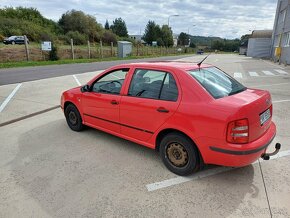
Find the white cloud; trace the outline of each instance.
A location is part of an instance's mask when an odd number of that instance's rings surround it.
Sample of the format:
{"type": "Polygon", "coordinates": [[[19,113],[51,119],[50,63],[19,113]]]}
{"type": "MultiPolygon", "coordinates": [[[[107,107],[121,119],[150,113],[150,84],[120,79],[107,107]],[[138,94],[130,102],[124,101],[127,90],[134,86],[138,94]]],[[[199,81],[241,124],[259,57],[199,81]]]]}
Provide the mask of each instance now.
{"type": "Polygon", "coordinates": [[[249,33],[249,30],[258,29],[272,29],[273,25],[277,2],[274,0],[251,0],[247,1],[233,0],[161,0],[136,1],[130,0],[123,1],[119,0],[105,0],[101,1],[95,0],[88,0],[84,1],[78,0],[53,0],[49,1],[29,0],[16,1],[6,0],[1,0],[0,7],[10,6],[14,7],[18,6],[27,7],[32,7],[36,8],[46,17],[57,21],[61,16],[65,12],[72,9],[81,10],[88,14],[95,16],[98,22],[102,24],[108,19],[111,24],[114,19],[120,17],[126,21],[127,27],[130,34],[135,34],[143,33],[148,20],[153,20],[160,25],[167,24],[169,15],[179,14],[179,17],[170,17],[170,25],[175,33],[188,32],[193,35],[200,35],[207,36],[211,35],[229,38],[234,38],[249,33]]]}

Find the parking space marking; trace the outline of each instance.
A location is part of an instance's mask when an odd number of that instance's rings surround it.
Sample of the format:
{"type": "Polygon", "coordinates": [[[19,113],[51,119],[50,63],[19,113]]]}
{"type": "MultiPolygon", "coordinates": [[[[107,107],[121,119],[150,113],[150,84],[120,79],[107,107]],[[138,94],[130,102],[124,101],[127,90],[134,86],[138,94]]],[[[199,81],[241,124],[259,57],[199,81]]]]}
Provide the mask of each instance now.
{"type": "Polygon", "coordinates": [[[243,78],[242,73],[236,72],[234,74],[234,78],[243,78]]]}
{"type": "Polygon", "coordinates": [[[274,70],[279,73],[284,75],[288,75],[288,73],[282,70],[276,70],[278,69],[274,70]]]}
{"type": "Polygon", "coordinates": [[[80,87],[81,85],[81,84],[77,77],[75,76],[77,75],[73,75],[74,78],[76,82],[80,87]]]}
{"type": "Polygon", "coordinates": [[[0,112],[2,112],[6,106],[13,97],[20,87],[21,87],[22,83],[21,83],[19,84],[18,84],[10,94],[4,101],[1,105],[0,108],[0,112]]]}
{"type": "MultiPolygon", "coordinates": [[[[234,169],[238,169],[239,168],[231,167],[219,167],[217,168],[211,169],[199,172],[196,173],[190,176],[184,177],[180,176],[173,178],[169,179],[159,182],[148,184],[147,183],[146,187],[149,192],[158,190],[164,188],[169,187],[175,185],[181,184],[186,182],[195,180],[208,177],[211,176],[225,172],[230,171],[234,169]]],[[[288,156],[290,156],[290,150],[284,150],[286,151],[281,151],[276,155],[271,157],[270,160],[272,160],[283,157],[288,156]]],[[[256,161],[252,164],[256,164],[260,162],[256,161]]]]}
{"type": "Polygon", "coordinates": [[[269,76],[276,75],[272,73],[273,72],[267,71],[262,71],[264,74],[269,76]]]}
{"type": "Polygon", "coordinates": [[[150,184],[146,185],[146,187],[149,192],[168,187],[179,184],[184,183],[190,181],[199,179],[214,175],[235,169],[236,168],[226,167],[219,167],[217,168],[204,171],[198,172],[190,176],[184,177],[181,176],[169,179],[163,181],[150,184]]]}
{"type": "Polygon", "coordinates": [[[260,76],[255,72],[250,71],[250,73],[249,71],[250,76],[256,77],[260,76]]]}

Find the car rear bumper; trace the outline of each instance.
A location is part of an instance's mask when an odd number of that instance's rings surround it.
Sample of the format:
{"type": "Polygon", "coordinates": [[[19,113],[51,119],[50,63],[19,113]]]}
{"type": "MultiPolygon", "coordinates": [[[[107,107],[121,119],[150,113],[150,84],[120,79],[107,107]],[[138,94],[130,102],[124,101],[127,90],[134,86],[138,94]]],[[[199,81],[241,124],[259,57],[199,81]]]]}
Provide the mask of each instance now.
{"type": "Polygon", "coordinates": [[[208,146],[211,154],[206,157],[210,158],[204,162],[218,165],[238,167],[245,166],[250,164],[254,162],[264,154],[266,150],[273,140],[276,134],[276,125],[272,122],[268,130],[263,136],[256,140],[252,142],[245,144],[234,144],[226,143],[223,147],[213,146],[208,146]]]}

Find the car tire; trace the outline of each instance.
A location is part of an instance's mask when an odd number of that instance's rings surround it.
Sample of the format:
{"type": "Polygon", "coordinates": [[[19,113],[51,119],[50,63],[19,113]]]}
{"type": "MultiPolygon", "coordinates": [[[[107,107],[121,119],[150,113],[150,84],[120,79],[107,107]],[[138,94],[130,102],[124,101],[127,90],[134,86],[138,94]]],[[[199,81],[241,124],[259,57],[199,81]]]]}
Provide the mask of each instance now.
{"type": "Polygon", "coordinates": [[[78,110],[75,105],[71,104],[69,104],[65,109],[65,115],[68,126],[74,131],[80,131],[84,129],[84,125],[82,123],[82,118],[78,110]]]}
{"type": "Polygon", "coordinates": [[[15,41],[12,41],[11,44],[14,45],[15,45],[15,41]]]}
{"type": "Polygon", "coordinates": [[[200,161],[199,156],[198,150],[194,143],[189,138],[184,135],[180,133],[170,133],[165,135],[161,141],[159,150],[161,158],[166,167],[172,172],[176,174],[181,176],[185,176],[193,173],[199,170],[200,161]]]}

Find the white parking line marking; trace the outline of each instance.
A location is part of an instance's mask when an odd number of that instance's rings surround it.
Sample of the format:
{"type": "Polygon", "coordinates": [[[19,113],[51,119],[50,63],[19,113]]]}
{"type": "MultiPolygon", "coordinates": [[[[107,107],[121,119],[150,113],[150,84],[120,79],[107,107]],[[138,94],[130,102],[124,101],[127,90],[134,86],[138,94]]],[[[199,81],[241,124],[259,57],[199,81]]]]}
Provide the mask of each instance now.
{"type": "Polygon", "coordinates": [[[282,74],[287,75],[288,73],[282,70],[276,70],[278,69],[274,70],[280,74],[282,74]]]}
{"type": "MultiPolygon", "coordinates": [[[[181,176],[169,179],[159,182],[148,184],[146,186],[147,190],[151,192],[152,191],[156,191],[156,190],[164,188],[183,183],[190,181],[199,179],[207,177],[225,172],[230,171],[234,169],[238,169],[239,168],[227,167],[219,167],[217,168],[211,169],[203,171],[197,173],[187,177],[183,177],[181,176]]],[[[277,155],[270,157],[270,161],[271,160],[287,156],[290,156],[290,150],[285,150],[287,151],[280,151],[277,155]]],[[[258,161],[257,161],[252,164],[254,164],[258,163],[258,161]]]]}
{"type": "Polygon", "coordinates": [[[255,72],[249,72],[250,76],[254,77],[258,77],[259,75],[255,72]]]}
{"type": "Polygon", "coordinates": [[[73,75],[74,78],[76,82],[80,87],[81,85],[81,84],[77,77],[75,76],[77,75],[73,75]]]}
{"type": "Polygon", "coordinates": [[[235,168],[227,167],[219,167],[217,168],[199,172],[193,175],[186,177],[184,177],[180,176],[175,178],[169,179],[163,181],[150,184],[146,185],[147,190],[149,191],[153,191],[171,186],[183,183],[190,181],[199,179],[214,175],[234,169],[235,168]]]}
{"type": "Polygon", "coordinates": [[[268,76],[276,75],[272,73],[273,72],[267,71],[261,71],[266,75],[270,75],[268,76]]]}
{"type": "Polygon", "coordinates": [[[6,106],[13,97],[20,87],[21,87],[22,83],[21,83],[19,84],[18,84],[10,94],[4,101],[1,105],[0,108],[0,112],[2,112],[6,106]]]}
{"type": "Polygon", "coordinates": [[[243,77],[242,74],[243,73],[235,72],[234,74],[234,78],[242,78],[243,77]]]}
{"type": "Polygon", "coordinates": [[[290,102],[290,100],[276,100],[278,101],[273,101],[273,103],[279,103],[286,102],[290,102]]]}

